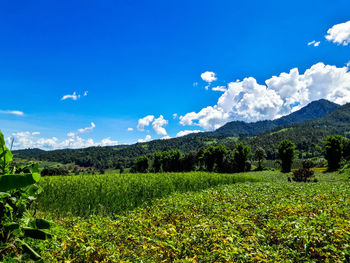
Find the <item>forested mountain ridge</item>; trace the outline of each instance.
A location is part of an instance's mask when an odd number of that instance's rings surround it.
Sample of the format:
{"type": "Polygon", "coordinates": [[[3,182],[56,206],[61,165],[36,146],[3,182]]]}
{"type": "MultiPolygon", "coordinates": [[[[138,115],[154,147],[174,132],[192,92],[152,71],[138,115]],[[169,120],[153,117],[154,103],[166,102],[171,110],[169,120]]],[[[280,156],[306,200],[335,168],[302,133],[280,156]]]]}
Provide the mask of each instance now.
{"type": "MultiPolygon", "coordinates": [[[[252,146],[253,152],[257,146],[262,146],[266,150],[269,159],[274,159],[276,147],[281,140],[285,139],[289,139],[293,141],[302,154],[310,156],[319,154],[317,145],[321,146],[325,138],[331,134],[335,134],[348,135],[350,131],[350,104],[339,106],[322,100],[310,104],[300,110],[277,120],[282,123],[287,120],[287,122],[291,120],[298,121],[297,115],[303,118],[309,118],[311,112],[322,111],[322,105],[326,106],[323,112],[329,112],[321,118],[306,121],[301,123],[295,123],[277,127],[271,130],[265,131],[254,136],[234,136],[215,132],[209,132],[194,134],[182,137],[165,140],[156,140],[145,143],[138,143],[127,146],[126,145],[113,147],[91,147],[83,149],[71,149],[48,151],[30,156],[25,150],[15,151],[15,156],[27,158],[30,157],[37,159],[65,163],[75,163],[82,166],[108,167],[129,166],[136,157],[143,155],[150,155],[155,152],[173,149],[179,149],[183,152],[188,152],[204,147],[221,143],[232,149],[237,141],[241,141],[252,146]],[[333,111],[329,110],[334,106],[336,109],[333,111]]],[[[33,151],[33,149],[29,149],[26,151],[33,151]]]]}
{"type": "Polygon", "coordinates": [[[213,134],[218,135],[220,134],[232,136],[238,136],[244,134],[250,136],[263,132],[274,129],[280,126],[297,123],[301,123],[312,119],[319,118],[336,109],[341,106],[339,105],[324,99],[322,99],[317,101],[313,101],[301,109],[290,114],[274,120],[267,120],[249,123],[238,121],[229,122],[215,131],[214,130],[213,134]]]}

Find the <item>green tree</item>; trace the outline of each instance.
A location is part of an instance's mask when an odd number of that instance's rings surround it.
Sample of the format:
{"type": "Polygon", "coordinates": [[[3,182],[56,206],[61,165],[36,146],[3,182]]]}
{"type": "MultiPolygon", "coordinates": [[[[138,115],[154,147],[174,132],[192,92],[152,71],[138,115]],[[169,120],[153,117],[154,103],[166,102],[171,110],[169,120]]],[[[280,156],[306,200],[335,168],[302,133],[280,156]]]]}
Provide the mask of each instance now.
{"type": "Polygon", "coordinates": [[[342,154],[343,158],[347,161],[350,161],[350,139],[346,138],[343,138],[343,140],[342,145],[343,143],[342,154]]]}
{"type": "Polygon", "coordinates": [[[258,161],[258,168],[257,168],[260,172],[263,169],[261,164],[264,159],[265,161],[266,156],[266,152],[265,151],[262,147],[258,147],[255,152],[254,157],[255,160],[258,161]]]}
{"type": "Polygon", "coordinates": [[[234,157],[235,170],[238,172],[243,172],[247,170],[247,169],[246,165],[251,156],[251,149],[249,145],[245,145],[242,143],[238,143],[235,148],[234,150],[233,159],[234,157]]]}
{"type": "Polygon", "coordinates": [[[149,158],[145,155],[143,156],[141,156],[136,159],[135,164],[135,168],[136,172],[140,172],[142,173],[147,172],[147,171],[149,167],[150,162],[149,158]]]}
{"type": "Polygon", "coordinates": [[[291,168],[293,161],[294,158],[297,153],[298,152],[294,149],[296,148],[294,143],[289,140],[285,139],[286,140],[281,141],[279,145],[278,146],[278,155],[281,161],[282,171],[283,173],[287,173],[291,171],[291,168]]]}
{"type": "Polygon", "coordinates": [[[161,171],[162,161],[162,156],[163,156],[162,152],[155,152],[153,155],[153,166],[152,164],[154,172],[158,173],[159,172],[161,171]]]}
{"type": "Polygon", "coordinates": [[[181,167],[181,156],[182,154],[180,150],[171,150],[167,151],[164,151],[162,154],[162,163],[163,171],[166,172],[175,172],[180,171],[181,167]]]}
{"type": "Polygon", "coordinates": [[[221,171],[223,168],[224,159],[226,155],[228,152],[225,146],[224,146],[220,144],[216,146],[210,146],[204,150],[202,157],[203,160],[208,171],[210,172],[214,171],[215,167],[217,171],[221,171]]]}
{"type": "Polygon", "coordinates": [[[324,142],[325,148],[325,159],[327,160],[328,164],[328,170],[330,171],[334,171],[339,169],[342,156],[342,137],[339,135],[331,135],[333,136],[328,136],[326,141],[324,142]]]}

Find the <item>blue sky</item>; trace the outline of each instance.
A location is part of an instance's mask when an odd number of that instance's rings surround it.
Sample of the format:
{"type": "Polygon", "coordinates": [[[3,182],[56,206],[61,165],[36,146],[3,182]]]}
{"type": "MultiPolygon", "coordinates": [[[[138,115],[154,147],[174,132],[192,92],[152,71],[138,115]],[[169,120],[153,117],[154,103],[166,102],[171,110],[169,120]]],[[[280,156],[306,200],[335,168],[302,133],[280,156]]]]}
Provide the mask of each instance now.
{"type": "Polygon", "coordinates": [[[343,104],[350,101],[350,78],[347,64],[350,60],[350,48],[347,43],[350,39],[350,3],[344,0],[324,1],[138,1],[62,1],[2,1],[0,11],[0,89],[2,97],[0,108],[0,128],[7,138],[15,136],[15,148],[39,147],[45,149],[115,144],[134,143],[141,139],[154,139],[174,137],[193,131],[212,130],[231,120],[255,121],[262,119],[272,119],[291,112],[315,99],[324,98],[343,104]],[[72,96],[62,100],[64,96],[73,94],[77,97],[72,96]]]}

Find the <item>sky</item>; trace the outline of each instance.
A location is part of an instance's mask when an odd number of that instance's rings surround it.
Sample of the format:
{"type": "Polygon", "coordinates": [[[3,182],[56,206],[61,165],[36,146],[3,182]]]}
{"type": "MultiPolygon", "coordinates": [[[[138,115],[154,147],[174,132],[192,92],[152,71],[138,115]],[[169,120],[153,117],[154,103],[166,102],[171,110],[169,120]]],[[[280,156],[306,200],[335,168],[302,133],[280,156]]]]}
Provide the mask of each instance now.
{"type": "Polygon", "coordinates": [[[53,149],[128,144],[156,139],[168,139],[196,132],[215,130],[230,121],[238,120],[250,122],[267,119],[274,119],[297,110],[314,100],[324,98],[340,104],[350,103],[350,4],[348,0],[286,1],[234,1],[230,0],[202,1],[135,1],[86,1],[15,1],[5,0],[0,3],[0,128],[9,144],[14,137],[14,149],[30,148],[53,149]]]}

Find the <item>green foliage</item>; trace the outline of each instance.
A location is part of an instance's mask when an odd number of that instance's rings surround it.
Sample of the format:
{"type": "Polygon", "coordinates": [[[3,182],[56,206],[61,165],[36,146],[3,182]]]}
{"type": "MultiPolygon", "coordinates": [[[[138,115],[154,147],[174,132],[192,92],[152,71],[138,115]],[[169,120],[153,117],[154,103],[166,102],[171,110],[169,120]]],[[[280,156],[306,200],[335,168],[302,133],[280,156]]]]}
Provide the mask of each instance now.
{"type": "Polygon", "coordinates": [[[293,160],[296,154],[295,148],[295,144],[289,140],[282,140],[278,146],[278,155],[281,160],[281,162],[282,172],[287,173],[291,171],[291,168],[293,160]]]}
{"type": "Polygon", "coordinates": [[[342,150],[342,154],[343,158],[347,161],[350,161],[350,139],[346,138],[343,138],[342,144],[343,146],[342,150]]]}
{"type": "Polygon", "coordinates": [[[228,152],[225,146],[221,145],[214,146],[210,146],[205,149],[201,157],[200,158],[204,161],[207,171],[211,172],[215,170],[218,171],[222,171],[223,169],[223,165],[224,159],[228,152]]]}
{"type": "Polygon", "coordinates": [[[135,164],[135,171],[138,172],[144,173],[147,172],[147,171],[149,167],[150,162],[149,158],[145,155],[143,156],[141,156],[136,159],[135,164]]]}
{"type": "Polygon", "coordinates": [[[40,229],[47,229],[51,226],[48,221],[41,219],[31,218],[28,210],[36,199],[37,195],[42,190],[35,184],[40,180],[40,175],[38,169],[38,165],[31,165],[26,167],[22,166],[11,166],[12,156],[10,150],[6,147],[3,135],[0,131],[0,222],[0,261],[11,262],[34,260],[40,260],[41,256],[26,242],[29,238],[46,240],[51,235],[40,229]]]}
{"type": "Polygon", "coordinates": [[[81,175],[68,177],[56,176],[42,178],[40,184],[44,190],[39,199],[39,206],[45,211],[51,212],[60,215],[70,215],[86,216],[94,214],[110,215],[116,213],[122,213],[126,211],[153,201],[154,199],[167,196],[172,193],[177,192],[196,191],[223,184],[230,184],[247,181],[252,182],[262,180],[253,174],[220,174],[201,172],[192,172],[190,173],[125,174],[87,175],[81,175]]]}
{"type": "Polygon", "coordinates": [[[262,161],[265,160],[266,156],[266,152],[265,151],[262,147],[258,147],[255,152],[254,154],[254,158],[257,162],[258,160],[258,166],[257,170],[260,171],[263,169],[262,165],[262,161]]]}
{"type": "Polygon", "coordinates": [[[234,151],[233,155],[235,167],[235,170],[238,172],[243,172],[248,170],[249,164],[247,166],[247,161],[250,159],[251,155],[251,150],[250,146],[246,145],[245,145],[242,143],[238,143],[235,148],[234,151]]]}
{"type": "Polygon", "coordinates": [[[328,136],[326,141],[324,142],[325,148],[325,159],[327,160],[328,164],[328,170],[330,171],[334,171],[339,169],[340,167],[340,163],[342,155],[342,138],[339,134],[334,136],[328,136]]]}
{"type": "MultiPolygon", "coordinates": [[[[196,192],[176,193],[164,199],[158,199],[150,206],[138,208],[123,215],[111,218],[103,216],[92,216],[87,218],[73,217],[60,218],[58,221],[65,230],[58,233],[45,252],[45,259],[49,262],[63,261],[82,262],[348,262],[350,251],[349,245],[350,207],[349,203],[350,189],[347,182],[321,182],[317,184],[299,184],[282,181],[274,182],[245,183],[221,186],[196,192]]],[[[270,176],[267,172],[254,173],[256,177],[270,176]]],[[[280,180],[286,176],[274,173],[271,177],[280,180]]]]}

